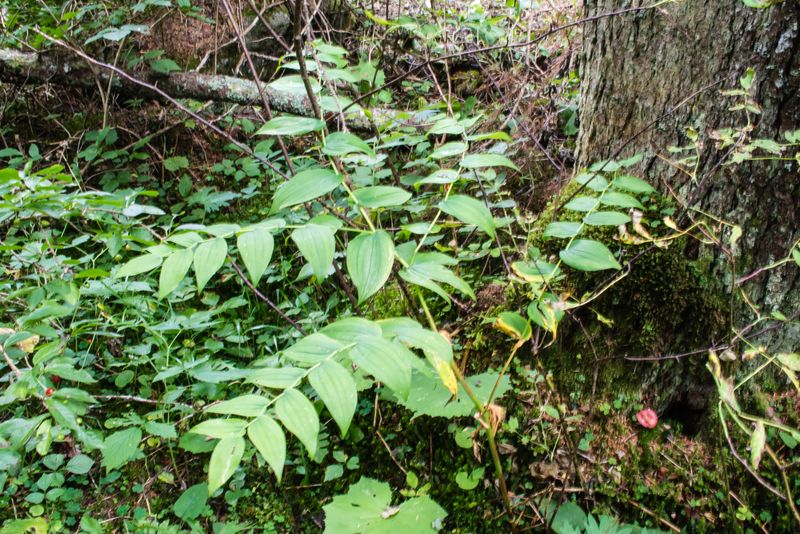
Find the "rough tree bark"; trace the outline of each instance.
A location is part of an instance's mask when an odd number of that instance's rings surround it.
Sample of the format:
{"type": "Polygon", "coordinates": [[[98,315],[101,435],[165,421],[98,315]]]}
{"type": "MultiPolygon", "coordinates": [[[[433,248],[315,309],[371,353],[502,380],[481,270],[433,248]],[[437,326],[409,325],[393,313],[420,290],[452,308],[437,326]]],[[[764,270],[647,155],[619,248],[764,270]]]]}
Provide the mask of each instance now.
{"type": "MultiPolygon", "coordinates": [[[[728,111],[733,101],[720,95],[719,89],[734,87],[749,66],[756,70],[755,97],[763,109],[752,136],[782,140],[783,133],[800,127],[800,3],[788,0],[767,9],[748,9],[741,0],[686,0],[631,15],[603,19],[585,26],[583,40],[583,85],[578,146],[579,166],[610,156],[623,142],[689,95],[719,81],[723,82],[704,92],[639,137],[621,154],[625,157],[637,152],[647,154],[637,171],[666,194],[669,188],[695,207],[742,226],[744,233],[738,245],[739,259],[738,276],[786,256],[793,242],[800,238],[800,179],[797,162],[752,162],[735,167],[718,166],[722,153],[714,148],[710,133],[719,128],[742,125],[744,116],[728,111]],[[685,128],[690,126],[697,130],[704,142],[697,185],[657,156],[668,156],[667,147],[689,144],[685,128]]],[[[791,264],[756,277],[745,287],[766,314],[778,309],[788,317],[800,311],[800,268],[791,264]]],[[[779,349],[797,349],[800,331],[796,326],[774,330],[756,341],[779,349]]],[[[626,1],[622,7],[618,0],[586,0],[587,16],[652,2],[645,0],[626,1]]],[[[719,279],[729,292],[734,282],[721,254],[713,251],[708,274],[719,279]]]]}

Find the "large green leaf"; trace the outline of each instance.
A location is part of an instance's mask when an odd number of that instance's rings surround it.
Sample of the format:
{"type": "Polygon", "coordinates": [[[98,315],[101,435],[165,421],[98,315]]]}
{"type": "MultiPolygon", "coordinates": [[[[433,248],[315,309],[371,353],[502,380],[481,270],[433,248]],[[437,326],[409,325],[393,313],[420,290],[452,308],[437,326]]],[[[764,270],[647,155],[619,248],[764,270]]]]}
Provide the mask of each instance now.
{"type": "Polygon", "coordinates": [[[577,196],[564,205],[564,208],[574,211],[587,212],[594,210],[599,204],[599,199],[587,196],[577,196]]]}
{"type": "Polygon", "coordinates": [[[559,253],[561,260],[572,268],[583,271],[599,271],[609,269],[621,269],[621,267],[609,249],[603,244],[594,240],[579,239],[572,242],[570,246],[559,253]]]}
{"type": "Polygon", "coordinates": [[[346,434],[352,420],[357,405],[357,392],[356,385],[351,373],[334,361],[327,360],[322,362],[309,373],[309,382],[325,405],[340,429],[342,436],[346,434]]]}
{"type": "Polygon", "coordinates": [[[233,474],[240,463],[244,452],[245,442],[243,438],[239,436],[223,438],[218,442],[211,454],[208,471],[208,494],[211,495],[218,489],[223,486],[233,474]]]}
{"type": "Polygon", "coordinates": [[[146,254],[141,256],[134,258],[126,263],[116,272],[115,277],[120,278],[141,274],[153,270],[161,265],[163,257],[155,254],[146,254]]]}
{"type": "Polygon", "coordinates": [[[275,193],[270,211],[270,215],[286,208],[313,200],[332,191],[343,182],[343,177],[326,168],[316,168],[299,172],[291,179],[280,186],[275,193]]]}
{"type": "Polygon", "coordinates": [[[402,205],[410,199],[413,194],[398,187],[390,186],[371,186],[358,189],[353,192],[353,195],[356,199],[358,203],[368,208],[379,208],[402,205]]]}
{"type": "Polygon", "coordinates": [[[349,353],[353,362],[377,379],[382,382],[401,398],[406,398],[408,394],[411,380],[411,364],[415,357],[409,350],[399,344],[378,336],[363,336],[356,339],[356,344],[349,353]]]}
{"type": "Polygon", "coordinates": [[[344,156],[353,153],[357,153],[374,154],[374,152],[367,143],[355,135],[347,132],[334,132],[327,136],[325,140],[325,144],[322,150],[323,154],[334,156],[344,156]]]}
{"type": "Polygon", "coordinates": [[[255,132],[256,135],[264,135],[283,136],[300,135],[315,131],[321,130],[325,124],[323,121],[313,118],[291,115],[283,115],[271,119],[255,132]]]}
{"type": "Polygon", "coordinates": [[[190,433],[199,434],[218,439],[222,439],[230,437],[243,435],[247,426],[247,421],[235,418],[229,418],[227,419],[212,419],[201,422],[189,430],[190,433]]]}
{"type": "Polygon", "coordinates": [[[104,440],[103,459],[102,463],[108,471],[121,467],[139,453],[138,447],[142,437],[142,431],[138,428],[130,428],[113,433],[104,440]]]}
{"type": "Polygon", "coordinates": [[[306,449],[310,458],[314,458],[316,452],[319,429],[319,419],[316,411],[310,400],[297,389],[287,389],[277,400],[275,404],[275,410],[278,417],[284,426],[299,439],[306,449]]]}
{"type": "Polygon", "coordinates": [[[219,237],[203,242],[196,247],[194,254],[193,263],[198,289],[201,292],[207,283],[223,264],[227,253],[227,244],[224,238],[219,237]]]}
{"type": "Polygon", "coordinates": [[[613,211],[598,211],[590,213],[584,218],[584,222],[588,225],[595,226],[617,226],[629,223],[631,219],[630,216],[624,213],[613,211]]]}
{"type": "Polygon", "coordinates": [[[438,206],[441,210],[467,224],[476,226],[494,238],[495,226],[494,221],[491,213],[484,203],[474,198],[463,195],[452,195],[438,206]]]}
{"type": "Polygon", "coordinates": [[[170,294],[178,285],[182,281],[192,264],[194,254],[191,249],[179,249],[169,255],[163,263],[160,272],[158,297],[163,298],[170,294]]]}
{"type": "Polygon", "coordinates": [[[359,303],[363,302],[375,293],[385,284],[391,273],[394,256],[394,245],[388,233],[382,230],[369,233],[363,233],[348,243],[346,261],[347,269],[357,290],[359,303]]]}
{"type": "Polygon", "coordinates": [[[283,353],[286,358],[302,363],[313,365],[329,357],[338,351],[342,349],[344,345],[338,341],[329,337],[322,333],[315,333],[303,338],[287,349],[283,353]]]}
{"type": "Polygon", "coordinates": [[[200,515],[205,507],[207,502],[208,494],[208,485],[205,483],[199,483],[192,486],[185,490],[174,504],[173,509],[176,516],[186,521],[194,519],[200,515]]]}
{"type": "Polygon", "coordinates": [[[261,415],[269,404],[269,399],[260,395],[248,394],[244,394],[229,400],[210,405],[206,410],[209,413],[229,415],[236,415],[244,417],[255,417],[261,415]]]}
{"type": "Polygon", "coordinates": [[[251,282],[257,286],[260,279],[267,268],[272,257],[274,246],[274,239],[271,233],[267,228],[260,226],[255,226],[244,231],[237,236],[237,246],[241,257],[250,277],[251,282]]]}
{"type": "Polygon", "coordinates": [[[308,224],[304,226],[296,229],[292,232],[291,236],[304,258],[309,262],[314,272],[316,279],[321,281],[326,277],[334,259],[335,251],[335,229],[327,225],[313,224],[308,224]]]}
{"type": "Polygon", "coordinates": [[[612,186],[619,189],[623,189],[635,193],[652,193],[656,191],[654,187],[642,179],[632,176],[626,175],[622,175],[613,179],[612,186]]]}
{"type": "Polygon", "coordinates": [[[463,154],[468,148],[467,144],[462,142],[448,142],[436,149],[430,154],[430,158],[435,159],[442,159],[463,154]]]}
{"type": "Polygon", "coordinates": [[[601,203],[605,205],[618,207],[644,209],[641,203],[634,197],[628,194],[614,191],[609,191],[602,195],[600,199],[601,203]]]}
{"type": "Polygon", "coordinates": [[[465,168],[498,167],[507,167],[519,171],[519,168],[510,160],[505,156],[499,154],[487,153],[482,154],[471,154],[464,157],[461,162],[460,165],[465,168]]]}
{"type": "Polygon", "coordinates": [[[262,416],[253,420],[248,427],[247,432],[250,440],[274,472],[278,481],[281,482],[286,454],[286,442],[284,433],[280,426],[270,416],[262,416]]]}
{"type": "Polygon", "coordinates": [[[322,328],[319,332],[326,336],[345,344],[352,344],[356,338],[363,335],[368,335],[381,336],[381,327],[374,322],[360,317],[348,317],[336,321],[322,328]]]}
{"type": "Polygon", "coordinates": [[[306,370],[289,366],[281,366],[283,367],[257,369],[248,374],[247,381],[266,388],[283,389],[295,386],[305,375],[306,370]]]}
{"type": "Polygon", "coordinates": [[[568,239],[573,237],[580,233],[583,224],[576,222],[569,222],[557,221],[549,223],[544,232],[544,236],[548,237],[568,239]]]}

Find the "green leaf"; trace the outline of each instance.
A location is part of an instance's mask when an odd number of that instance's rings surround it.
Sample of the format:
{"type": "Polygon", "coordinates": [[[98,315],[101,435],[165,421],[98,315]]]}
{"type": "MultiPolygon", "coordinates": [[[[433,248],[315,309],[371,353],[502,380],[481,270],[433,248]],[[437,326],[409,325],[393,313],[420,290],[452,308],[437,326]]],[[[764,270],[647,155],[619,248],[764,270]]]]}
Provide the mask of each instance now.
{"type": "Polygon", "coordinates": [[[176,516],[186,521],[196,519],[202,512],[205,508],[209,493],[207,483],[201,483],[191,486],[183,492],[173,506],[173,511],[176,516]]]}
{"type": "Polygon", "coordinates": [[[113,433],[104,440],[103,459],[103,464],[109,472],[125,464],[136,455],[139,451],[138,445],[142,438],[142,431],[138,428],[130,428],[113,433]]]}
{"type": "Polygon", "coordinates": [[[319,419],[312,403],[299,391],[295,389],[286,389],[275,403],[275,410],[278,417],[284,426],[299,439],[304,446],[310,458],[314,459],[317,447],[317,441],[319,430],[319,419]]]}
{"type": "Polygon", "coordinates": [[[602,195],[600,199],[601,203],[605,205],[628,208],[644,209],[641,203],[634,197],[625,193],[610,191],[602,195]]]}
{"type": "Polygon", "coordinates": [[[272,257],[274,246],[274,238],[267,228],[259,226],[255,226],[250,229],[245,231],[237,236],[237,245],[239,253],[247,270],[253,285],[257,286],[262,276],[266,270],[272,257]]]}
{"type": "Polygon", "coordinates": [[[322,333],[314,333],[300,340],[284,351],[283,355],[288,359],[311,365],[318,363],[342,349],[344,345],[338,341],[331,338],[322,333]]]}
{"type": "Polygon", "coordinates": [[[195,426],[188,431],[191,433],[200,434],[218,439],[222,439],[230,437],[243,435],[247,426],[247,421],[241,419],[230,418],[226,419],[212,419],[204,421],[195,426]]]}
{"type": "Polygon", "coordinates": [[[373,186],[366,187],[353,191],[353,195],[358,203],[368,208],[381,208],[402,205],[411,198],[412,194],[398,187],[390,186],[373,186]]]}
{"type": "Polygon", "coordinates": [[[242,437],[237,436],[221,439],[217,444],[212,452],[209,463],[208,474],[208,495],[212,495],[216,490],[223,486],[234,473],[241,461],[244,452],[245,442],[242,437]]]}
{"type": "Polygon", "coordinates": [[[476,226],[480,229],[487,233],[490,237],[494,238],[495,226],[492,215],[488,208],[480,201],[471,197],[463,195],[451,195],[448,199],[439,204],[439,208],[444,212],[454,217],[467,224],[476,226]]]}
{"type": "Polygon", "coordinates": [[[346,435],[356,409],[357,399],[357,391],[355,382],[351,374],[336,362],[328,360],[323,362],[312,370],[309,375],[309,382],[325,405],[340,429],[342,436],[346,435]]]}
{"type": "Polygon", "coordinates": [[[324,154],[332,156],[344,156],[353,153],[361,153],[374,155],[374,152],[367,143],[355,135],[345,132],[333,132],[325,138],[325,144],[322,150],[324,154]]]}
{"type": "Polygon", "coordinates": [[[247,430],[248,436],[250,440],[271,468],[275,474],[279,483],[282,479],[282,475],[285,462],[286,452],[286,442],[284,433],[280,426],[270,417],[265,415],[257,418],[252,421],[247,430]]]}
{"type": "Polygon", "coordinates": [[[404,400],[408,395],[411,379],[411,364],[415,357],[411,352],[400,344],[389,341],[382,337],[370,336],[361,336],[356,341],[356,346],[351,349],[349,353],[352,360],[365,371],[383,383],[404,400]]]}
{"type": "Polygon", "coordinates": [[[589,212],[595,209],[599,204],[599,199],[587,196],[577,196],[564,205],[564,208],[574,211],[583,212],[589,212]]]}
{"type": "Polygon", "coordinates": [[[256,135],[263,135],[284,136],[301,135],[320,130],[324,127],[325,123],[318,119],[293,115],[283,115],[271,119],[255,132],[256,135]]]}
{"type": "Polygon", "coordinates": [[[505,156],[498,154],[486,153],[484,154],[471,154],[464,157],[460,164],[463,167],[469,169],[487,167],[506,167],[518,171],[520,170],[512,161],[505,156]]]}
{"type": "Polygon", "coordinates": [[[579,234],[583,224],[576,222],[567,222],[557,221],[555,222],[549,223],[544,232],[544,237],[560,238],[569,239],[579,234]]]}
{"type": "Polygon", "coordinates": [[[637,177],[626,175],[621,175],[613,179],[612,186],[618,189],[623,189],[635,193],[643,194],[644,193],[655,193],[655,188],[645,181],[637,177]]]}
{"type": "Polygon", "coordinates": [[[360,317],[348,317],[334,322],[322,328],[320,333],[341,343],[346,344],[351,344],[358,337],[364,335],[369,335],[380,336],[382,332],[380,326],[374,322],[360,317]]]}
{"type": "Polygon", "coordinates": [[[252,371],[247,378],[247,382],[256,384],[263,387],[277,389],[284,389],[295,386],[305,375],[306,370],[289,366],[283,366],[276,368],[265,368],[252,371]]]}
{"type": "Polygon", "coordinates": [[[603,244],[594,240],[579,239],[574,241],[568,248],[560,251],[559,256],[564,263],[575,269],[583,271],[597,271],[609,269],[621,269],[621,267],[609,249],[603,244]]]}
{"type": "Polygon", "coordinates": [[[145,255],[134,258],[123,265],[115,274],[115,278],[121,278],[138,275],[152,270],[160,266],[163,259],[162,257],[154,254],[145,254],[145,255]]]}
{"type": "Polygon", "coordinates": [[[151,69],[155,71],[163,74],[167,74],[181,70],[180,66],[173,60],[168,58],[162,58],[150,62],[151,69]]]}
{"type": "Polygon", "coordinates": [[[467,144],[462,142],[450,142],[441,146],[432,152],[429,157],[432,159],[442,159],[463,154],[468,148],[467,144]]]}
{"type": "Polygon", "coordinates": [[[575,181],[579,184],[591,190],[598,192],[604,191],[608,186],[608,182],[602,175],[594,173],[582,173],[575,177],[575,181]]]}
{"type": "Polygon", "coordinates": [[[617,226],[626,224],[631,221],[630,216],[624,213],[612,211],[596,211],[588,214],[584,219],[584,223],[591,226],[617,226]]]}
{"type": "MultiPolygon", "coordinates": [[[[267,88],[280,93],[287,93],[291,95],[295,95],[307,98],[307,90],[303,78],[299,75],[285,75],[267,84],[267,88]]],[[[309,78],[312,88],[312,92],[316,93],[321,90],[321,85],[315,78],[309,78]]]]}
{"type": "Polygon", "coordinates": [[[152,435],[167,439],[173,439],[177,438],[177,433],[173,424],[167,423],[161,423],[154,421],[148,421],[144,428],[146,432],[152,435]]]}
{"type": "Polygon", "coordinates": [[[357,483],[350,486],[347,494],[334,497],[331,503],[324,506],[325,516],[325,527],[324,534],[356,534],[433,533],[439,530],[439,525],[448,514],[428,496],[420,496],[409,499],[398,506],[391,506],[392,497],[389,485],[363,476],[357,483]]]}
{"type": "Polygon", "coordinates": [[[299,172],[291,179],[280,186],[273,197],[273,202],[269,213],[272,214],[286,208],[310,201],[329,193],[342,183],[343,177],[326,168],[316,168],[299,172]]]}
{"type": "Polygon", "coordinates": [[[70,459],[70,460],[66,465],[66,470],[71,473],[81,475],[88,473],[94,464],[94,461],[88,456],[84,454],[79,454],[70,459]]]}
{"type": "Polygon", "coordinates": [[[750,443],[750,464],[752,468],[758,470],[766,443],[766,433],[764,424],[760,421],[755,423],[755,428],[751,436],[750,443]]]}
{"type": "Polygon", "coordinates": [[[335,229],[329,226],[316,224],[308,224],[304,226],[296,229],[292,232],[291,236],[304,258],[310,263],[315,276],[318,281],[322,280],[327,277],[328,272],[332,265],[335,253],[335,229]]]}
{"type": "Polygon", "coordinates": [[[193,263],[198,289],[201,292],[207,283],[223,264],[227,253],[227,244],[224,238],[219,237],[203,242],[196,247],[194,254],[193,263]]]}
{"type": "Polygon", "coordinates": [[[236,415],[244,417],[255,417],[263,414],[266,408],[270,403],[269,399],[259,395],[249,394],[245,394],[210,406],[205,410],[209,413],[231,415],[236,415]]]}
{"type": "Polygon", "coordinates": [[[498,328],[516,339],[522,341],[529,339],[533,333],[529,322],[523,317],[519,313],[506,311],[501,313],[497,318],[495,323],[498,328]]]}
{"type": "Polygon", "coordinates": [[[189,164],[188,159],[183,156],[176,156],[165,159],[163,164],[165,169],[171,172],[174,172],[184,168],[188,168],[189,164]]]}
{"type": "Polygon", "coordinates": [[[13,520],[9,519],[4,522],[2,527],[0,530],[0,534],[29,534],[32,529],[34,534],[48,534],[48,524],[47,520],[41,517],[35,518],[17,519],[13,520]]]}
{"type": "Polygon", "coordinates": [[[369,233],[363,233],[349,242],[347,249],[346,264],[348,272],[358,292],[358,299],[359,305],[375,293],[383,286],[390,276],[394,259],[394,245],[388,233],[382,230],[369,233]]]}
{"type": "Polygon", "coordinates": [[[177,250],[168,256],[164,261],[162,265],[159,280],[159,286],[158,297],[163,298],[170,294],[179,284],[185,276],[192,264],[194,254],[192,250],[187,248],[177,250]]]}

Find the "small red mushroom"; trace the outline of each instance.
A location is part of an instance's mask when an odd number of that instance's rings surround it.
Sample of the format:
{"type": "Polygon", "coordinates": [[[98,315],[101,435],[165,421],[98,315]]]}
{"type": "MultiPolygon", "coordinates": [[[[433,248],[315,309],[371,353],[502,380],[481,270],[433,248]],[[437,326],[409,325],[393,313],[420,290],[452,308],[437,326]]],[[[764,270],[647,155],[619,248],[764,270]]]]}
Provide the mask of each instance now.
{"type": "Polygon", "coordinates": [[[49,397],[53,394],[54,390],[53,388],[49,387],[48,387],[45,392],[45,394],[48,398],[49,397]]]}
{"type": "Polygon", "coordinates": [[[644,427],[650,429],[655,428],[658,422],[658,417],[655,411],[649,408],[640,411],[636,414],[636,418],[639,424],[644,427]]]}

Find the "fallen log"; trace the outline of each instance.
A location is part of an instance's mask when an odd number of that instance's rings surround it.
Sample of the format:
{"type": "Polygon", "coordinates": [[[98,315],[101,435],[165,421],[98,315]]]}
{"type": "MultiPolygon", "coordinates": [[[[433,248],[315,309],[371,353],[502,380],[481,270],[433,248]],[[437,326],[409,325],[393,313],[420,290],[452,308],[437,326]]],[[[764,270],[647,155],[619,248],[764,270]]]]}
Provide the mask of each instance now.
{"type": "MultiPolygon", "coordinates": [[[[143,85],[113,74],[110,70],[93,67],[57,51],[50,51],[41,53],[20,51],[9,49],[0,49],[0,82],[19,84],[40,84],[49,83],[61,86],[89,89],[96,89],[98,82],[104,89],[111,80],[111,91],[130,97],[161,100],[161,95],[144,85],[156,87],[173,98],[223,102],[254,106],[263,105],[258,85],[252,80],[223,75],[210,75],[192,72],[161,73],[148,69],[136,73],[136,77],[143,85]]],[[[260,84],[272,111],[312,117],[313,113],[307,94],[301,92],[284,90],[265,83],[260,84]]],[[[389,121],[397,121],[407,125],[421,125],[418,117],[413,114],[386,109],[375,109],[369,113],[379,127],[389,121]]],[[[346,125],[352,129],[372,131],[372,126],[365,110],[352,106],[345,114],[346,125]]],[[[335,121],[339,114],[332,109],[328,118],[335,121]]]]}

